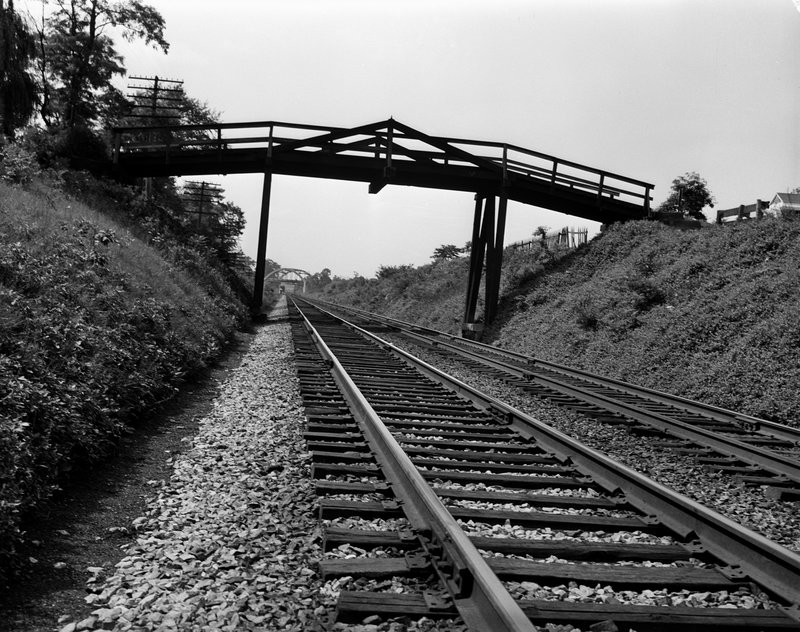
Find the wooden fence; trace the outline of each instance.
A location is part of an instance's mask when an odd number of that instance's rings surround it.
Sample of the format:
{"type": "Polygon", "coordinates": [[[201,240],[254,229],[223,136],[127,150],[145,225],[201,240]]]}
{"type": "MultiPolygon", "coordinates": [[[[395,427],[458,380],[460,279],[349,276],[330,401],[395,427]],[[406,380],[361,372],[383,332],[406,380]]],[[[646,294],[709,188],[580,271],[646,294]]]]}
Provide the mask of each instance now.
{"type": "Polygon", "coordinates": [[[543,236],[535,237],[527,241],[521,241],[510,244],[509,248],[516,250],[531,250],[543,247],[548,248],[560,247],[571,248],[575,248],[588,242],[588,228],[571,228],[565,227],[561,229],[562,230],[550,232],[543,236]]]}
{"type": "Polygon", "coordinates": [[[716,223],[720,224],[732,221],[727,218],[734,218],[733,221],[737,222],[749,219],[762,219],[764,215],[764,210],[769,207],[769,202],[758,199],[755,204],[745,205],[740,205],[737,207],[725,210],[718,210],[716,213],[716,223]]]}

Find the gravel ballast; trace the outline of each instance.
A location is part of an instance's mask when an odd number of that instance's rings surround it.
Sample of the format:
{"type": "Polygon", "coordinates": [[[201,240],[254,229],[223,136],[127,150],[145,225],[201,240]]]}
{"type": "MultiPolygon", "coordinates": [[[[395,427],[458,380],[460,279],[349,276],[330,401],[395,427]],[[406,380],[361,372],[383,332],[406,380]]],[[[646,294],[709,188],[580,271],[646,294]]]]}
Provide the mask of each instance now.
{"type": "Polygon", "coordinates": [[[261,329],[241,365],[223,385],[210,413],[204,418],[191,449],[175,458],[173,474],[149,502],[146,514],[133,521],[136,539],[124,547],[126,556],[110,574],[98,567],[87,600],[97,608],[89,618],[64,624],[62,632],[89,629],[138,630],[308,630],[332,608],[332,599],[320,590],[322,584],[314,570],[322,555],[320,527],[315,517],[316,498],[310,475],[310,459],[302,435],[305,423],[294,370],[289,326],[279,323],[261,329]]]}

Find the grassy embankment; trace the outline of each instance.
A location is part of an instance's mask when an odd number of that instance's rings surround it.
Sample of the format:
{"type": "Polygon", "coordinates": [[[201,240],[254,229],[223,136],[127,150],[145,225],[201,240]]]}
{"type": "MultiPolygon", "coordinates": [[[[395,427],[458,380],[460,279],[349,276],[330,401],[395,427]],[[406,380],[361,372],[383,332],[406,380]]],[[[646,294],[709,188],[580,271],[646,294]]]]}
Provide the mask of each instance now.
{"type": "MultiPolygon", "coordinates": [[[[21,537],[20,520],[30,510],[48,498],[70,470],[100,458],[138,417],[173,395],[181,381],[215,357],[247,312],[220,271],[205,264],[201,255],[187,256],[191,249],[179,245],[152,247],[107,215],[42,184],[25,190],[0,183],[0,456],[0,581],[14,562],[14,554],[21,537]]],[[[126,209],[115,209],[118,218],[126,209]]]]}
{"type": "MultiPolygon", "coordinates": [[[[540,251],[510,253],[505,259],[500,317],[486,333],[485,341],[538,357],[586,369],[762,417],[796,425],[800,420],[800,222],[769,219],[733,226],[706,226],[701,230],[683,231],[650,222],[636,222],[615,226],[576,252],[560,256],[540,251]]],[[[466,277],[466,260],[431,265],[382,280],[341,281],[326,288],[323,297],[457,333],[459,328],[466,277]]]]}

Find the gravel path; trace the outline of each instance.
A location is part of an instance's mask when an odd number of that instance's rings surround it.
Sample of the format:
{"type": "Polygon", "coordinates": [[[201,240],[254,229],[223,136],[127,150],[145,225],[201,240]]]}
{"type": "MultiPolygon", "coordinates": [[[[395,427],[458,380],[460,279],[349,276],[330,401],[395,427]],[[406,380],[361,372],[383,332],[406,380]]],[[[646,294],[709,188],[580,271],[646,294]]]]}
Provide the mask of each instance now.
{"type": "Polygon", "coordinates": [[[211,412],[203,419],[192,448],[175,459],[173,476],[158,489],[149,503],[147,513],[132,522],[137,538],[125,547],[126,556],[111,575],[103,576],[101,568],[90,582],[88,601],[97,608],[89,618],[64,624],[62,632],[96,629],[131,630],[314,630],[316,621],[333,603],[320,589],[322,584],[313,570],[322,555],[319,522],[314,518],[316,498],[310,475],[310,458],[302,438],[304,420],[294,371],[289,326],[281,323],[261,328],[242,364],[223,385],[211,412]]]}

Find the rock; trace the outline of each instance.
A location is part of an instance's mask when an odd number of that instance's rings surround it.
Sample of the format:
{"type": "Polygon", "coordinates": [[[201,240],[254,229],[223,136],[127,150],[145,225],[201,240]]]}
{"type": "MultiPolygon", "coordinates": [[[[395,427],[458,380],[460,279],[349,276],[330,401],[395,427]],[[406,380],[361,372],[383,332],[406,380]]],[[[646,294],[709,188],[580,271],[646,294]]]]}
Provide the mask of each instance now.
{"type": "Polygon", "coordinates": [[[77,623],[75,630],[77,631],[86,630],[93,630],[98,618],[95,614],[88,617],[77,623]]]}

